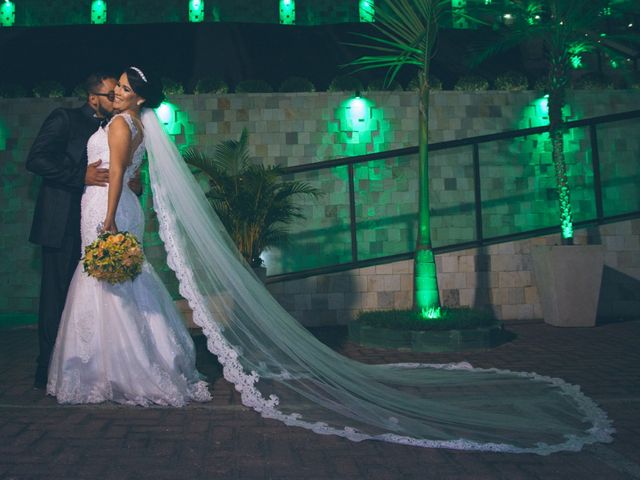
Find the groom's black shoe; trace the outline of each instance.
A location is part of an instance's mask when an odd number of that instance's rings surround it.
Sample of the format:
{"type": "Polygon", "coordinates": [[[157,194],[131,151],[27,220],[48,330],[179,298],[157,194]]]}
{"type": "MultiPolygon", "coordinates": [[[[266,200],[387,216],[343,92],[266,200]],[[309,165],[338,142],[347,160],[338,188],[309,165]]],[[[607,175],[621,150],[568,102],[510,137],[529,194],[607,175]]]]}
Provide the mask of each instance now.
{"type": "Polygon", "coordinates": [[[35,379],[33,385],[33,389],[36,390],[45,390],[47,385],[47,384],[46,380],[39,379],[35,379]]]}
{"type": "Polygon", "coordinates": [[[47,380],[48,374],[47,370],[40,367],[38,367],[36,371],[33,386],[34,389],[41,390],[45,390],[47,385],[47,380]]]}

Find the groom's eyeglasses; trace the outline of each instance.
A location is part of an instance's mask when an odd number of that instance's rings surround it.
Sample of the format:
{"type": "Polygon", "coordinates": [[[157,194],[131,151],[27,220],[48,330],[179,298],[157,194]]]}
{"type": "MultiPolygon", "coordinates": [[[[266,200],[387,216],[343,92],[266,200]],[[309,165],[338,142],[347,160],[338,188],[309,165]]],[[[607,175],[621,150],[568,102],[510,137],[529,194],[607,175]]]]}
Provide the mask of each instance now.
{"type": "Polygon", "coordinates": [[[109,101],[113,102],[115,99],[115,93],[114,91],[110,91],[106,93],[99,93],[93,92],[91,93],[92,95],[101,96],[107,97],[109,101]]]}

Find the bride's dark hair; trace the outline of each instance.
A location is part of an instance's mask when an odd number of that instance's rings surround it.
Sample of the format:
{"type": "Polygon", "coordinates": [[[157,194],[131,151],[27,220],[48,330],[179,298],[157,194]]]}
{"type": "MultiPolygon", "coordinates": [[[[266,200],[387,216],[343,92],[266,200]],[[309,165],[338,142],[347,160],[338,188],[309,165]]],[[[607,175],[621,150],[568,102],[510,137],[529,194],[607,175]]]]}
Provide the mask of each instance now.
{"type": "Polygon", "coordinates": [[[143,107],[152,108],[158,107],[164,99],[164,96],[161,82],[153,73],[138,67],[132,66],[125,69],[124,71],[127,75],[129,83],[133,91],[145,99],[143,107]]]}

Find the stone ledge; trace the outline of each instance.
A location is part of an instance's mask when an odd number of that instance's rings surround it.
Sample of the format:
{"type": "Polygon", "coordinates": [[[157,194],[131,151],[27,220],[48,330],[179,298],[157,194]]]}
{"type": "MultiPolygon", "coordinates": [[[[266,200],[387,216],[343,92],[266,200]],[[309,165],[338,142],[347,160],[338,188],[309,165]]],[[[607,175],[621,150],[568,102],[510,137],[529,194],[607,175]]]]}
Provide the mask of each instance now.
{"type": "Polygon", "coordinates": [[[351,322],[348,326],[348,332],[349,340],[364,346],[420,352],[450,352],[474,349],[488,349],[499,345],[506,338],[502,323],[498,323],[493,326],[471,329],[435,331],[419,331],[399,330],[363,325],[357,322],[351,322]]]}

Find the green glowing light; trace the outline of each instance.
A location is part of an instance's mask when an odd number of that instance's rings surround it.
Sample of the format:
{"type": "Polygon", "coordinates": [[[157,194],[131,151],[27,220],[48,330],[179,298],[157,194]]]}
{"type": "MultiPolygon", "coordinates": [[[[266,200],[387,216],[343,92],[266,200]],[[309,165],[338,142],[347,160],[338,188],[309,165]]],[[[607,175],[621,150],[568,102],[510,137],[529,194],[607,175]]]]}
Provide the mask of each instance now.
{"type": "Polygon", "coordinates": [[[484,0],[484,5],[490,5],[492,4],[492,0],[484,0]]]}
{"type": "Polygon", "coordinates": [[[612,59],[611,58],[610,63],[611,68],[616,69],[620,67],[620,64],[614,59],[612,59]]]}
{"type": "Polygon", "coordinates": [[[377,140],[382,140],[377,136],[373,137],[374,131],[380,130],[380,112],[376,115],[375,103],[368,99],[358,95],[347,100],[341,103],[335,114],[337,124],[334,129],[337,135],[337,142],[346,146],[345,155],[361,155],[366,153],[373,143],[377,140]]]}
{"type": "Polygon", "coordinates": [[[374,0],[360,0],[359,5],[359,16],[361,22],[375,22],[375,11],[374,0]]]}
{"type": "Polygon", "coordinates": [[[451,0],[451,8],[452,14],[453,28],[465,29],[469,27],[469,22],[465,15],[467,6],[467,0],[451,0]]]}
{"type": "Polygon", "coordinates": [[[582,60],[582,56],[580,55],[571,55],[570,60],[572,68],[577,69],[581,68],[584,66],[582,60]]]}
{"type": "Polygon", "coordinates": [[[177,108],[172,104],[168,102],[163,102],[160,106],[155,109],[155,111],[167,134],[174,135],[180,133],[180,125],[177,118],[177,108]]]}
{"type": "Polygon", "coordinates": [[[9,135],[9,131],[4,123],[1,118],[0,121],[0,151],[5,151],[7,148],[7,142],[9,135]]]}
{"type": "Polygon", "coordinates": [[[347,113],[347,128],[354,131],[368,131],[371,118],[371,102],[364,98],[359,96],[357,96],[347,102],[345,109],[347,113]]]}
{"type": "Polygon", "coordinates": [[[295,0],[280,0],[279,15],[280,13],[280,24],[291,25],[295,24],[295,0]]]}
{"type": "Polygon", "coordinates": [[[422,312],[427,312],[440,308],[439,301],[435,260],[432,250],[422,250],[417,253],[415,265],[416,270],[415,279],[415,304],[417,309],[422,312]]]}
{"type": "Polygon", "coordinates": [[[91,24],[105,24],[107,19],[107,3],[103,0],[93,0],[91,7],[91,24]]]}
{"type": "Polygon", "coordinates": [[[582,55],[588,51],[587,45],[581,42],[577,42],[572,44],[569,48],[570,62],[573,69],[578,69],[583,67],[582,55]]]}
{"type": "Polygon", "coordinates": [[[0,7],[0,25],[7,27],[14,25],[15,21],[15,5],[12,1],[8,0],[4,0],[4,1],[0,7]]]}
{"type": "Polygon", "coordinates": [[[433,308],[434,307],[426,309],[422,309],[421,313],[421,317],[424,319],[429,319],[429,320],[442,318],[440,317],[442,317],[441,307],[433,308]]]}
{"type": "Polygon", "coordinates": [[[195,23],[199,22],[203,22],[204,18],[204,0],[189,0],[189,7],[188,11],[189,15],[189,21],[195,23]]]}

